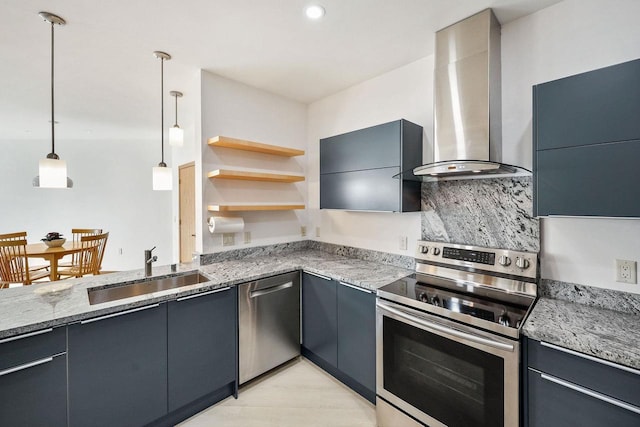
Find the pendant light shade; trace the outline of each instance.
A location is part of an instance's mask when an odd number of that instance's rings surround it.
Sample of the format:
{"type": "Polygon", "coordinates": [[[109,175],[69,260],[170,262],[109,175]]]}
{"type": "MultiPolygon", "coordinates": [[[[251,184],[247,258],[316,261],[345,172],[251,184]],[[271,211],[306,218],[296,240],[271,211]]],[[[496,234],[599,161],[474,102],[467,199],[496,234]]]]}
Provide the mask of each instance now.
{"type": "Polygon", "coordinates": [[[153,182],[153,190],[159,191],[168,190],[172,190],[172,169],[166,166],[158,166],[152,168],[153,182]]]}
{"type": "Polygon", "coordinates": [[[39,12],[39,16],[51,25],[51,151],[46,158],[39,161],[39,175],[33,179],[33,186],[40,188],[71,188],[73,185],[73,181],[67,177],[67,166],[65,161],[59,159],[59,157],[55,152],[55,136],[54,93],[54,29],[55,25],[65,26],[66,22],[63,18],[48,12],[39,12]]]}
{"type": "Polygon", "coordinates": [[[183,96],[183,93],[178,91],[171,91],[170,95],[175,97],[175,121],[173,126],[169,130],[169,142],[171,146],[182,147],[184,142],[184,132],[182,128],[178,125],[177,120],[177,114],[178,109],[177,106],[177,102],[178,98],[183,96]]]}
{"type": "Polygon", "coordinates": [[[153,167],[152,173],[153,181],[153,190],[160,191],[172,190],[172,170],[168,167],[164,161],[164,79],[163,68],[165,60],[170,60],[171,56],[167,53],[159,51],[154,51],[154,56],[159,59],[161,63],[161,161],[157,167],[153,167]]]}

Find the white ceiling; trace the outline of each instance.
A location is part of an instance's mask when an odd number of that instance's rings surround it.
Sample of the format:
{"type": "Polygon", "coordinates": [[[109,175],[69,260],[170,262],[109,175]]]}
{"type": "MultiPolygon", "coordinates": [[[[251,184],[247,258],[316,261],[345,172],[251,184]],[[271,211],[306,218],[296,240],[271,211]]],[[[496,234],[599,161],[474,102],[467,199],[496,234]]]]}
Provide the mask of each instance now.
{"type": "MultiPolygon", "coordinates": [[[[56,27],[56,104],[57,136],[64,138],[105,139],[122,136],[122,129],[131,139],[151,137],[159,123],[159,61],[152,56],[153,50],[164,50],[174,57],[165,64],[165,90],[184,90],[186,106],[190,94],[186,90],[197,78],[199,68],[305,103],[317,100],[360,82],[431,54],[435,31],[490,6],[503,24],[553,4],[560,0],[318,0],[328,11],[322,20],[314,22],[305,18],[303,9],[309,0],[12,0],[0,0],[3,24],[0,28],[0,140],[48,138],[49,102],[49,26],[36,15],[42,10],[58,14],[68,21],[65,27],[56,27]]],[[[165,96],[167,121],[173,116],[173,103],[165,96]]]]}

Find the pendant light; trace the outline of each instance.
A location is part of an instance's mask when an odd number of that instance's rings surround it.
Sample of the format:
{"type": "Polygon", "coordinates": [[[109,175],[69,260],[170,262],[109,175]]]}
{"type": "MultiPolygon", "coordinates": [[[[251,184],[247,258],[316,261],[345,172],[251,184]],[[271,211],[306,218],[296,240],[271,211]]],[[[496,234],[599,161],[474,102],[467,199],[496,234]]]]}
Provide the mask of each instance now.
{"type": "Polygon", "coordinates": [[[169,142],[171,146],[179,147],[183,147],[184,137],[184,131],[177,123],[177,117],[178,113],[177,102],[178,98],[183,96],[183,93],[178,91],[171,91],[170,94],[171,96],[175,97],[175,121],[173,126],[169,130],[169,142]]]}
{"type": "Polygon", "coordinates": [[[168,167],[164,161],[164,81],[163,68],[165,60],[170,60],[171,56],[167,53],[159,51],[154,51],[154,56],[161,60],[161,161],[157,167],[153,167],[153,190],[172,190],[172,170],[168,167]]]}
{"type": "Polygon", "coordinates": [[[39,16],[51,25],[51,151],[46,158],[39,161],[39,175],[33,179],[33,186],[40,188],[72,188],[73,182],[67,175],[67,169],[66,162],[60,159],[55,152],[55,131],[54,102],[54,29],[55,25],[65,25],[66,21],[62,18],[54,14],[47,12],[39,12],[39,16]]]}

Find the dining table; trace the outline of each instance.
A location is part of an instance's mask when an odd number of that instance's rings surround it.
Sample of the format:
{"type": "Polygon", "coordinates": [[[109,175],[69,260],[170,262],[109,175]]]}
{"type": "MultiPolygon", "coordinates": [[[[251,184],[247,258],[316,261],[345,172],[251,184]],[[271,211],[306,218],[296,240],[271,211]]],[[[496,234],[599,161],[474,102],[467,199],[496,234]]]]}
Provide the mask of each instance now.
{"type": "Polygon", "coordinates": [[[58,261],[65,256],[82,251],[83,247],[81,242],[65,242],[62,246],[56,247],[49,247],[44,243],[34,243],[26,245],[26,255],[30,258],[41,258],[49,261],[50,279],[52,281],[58,280],[58,261]]]}

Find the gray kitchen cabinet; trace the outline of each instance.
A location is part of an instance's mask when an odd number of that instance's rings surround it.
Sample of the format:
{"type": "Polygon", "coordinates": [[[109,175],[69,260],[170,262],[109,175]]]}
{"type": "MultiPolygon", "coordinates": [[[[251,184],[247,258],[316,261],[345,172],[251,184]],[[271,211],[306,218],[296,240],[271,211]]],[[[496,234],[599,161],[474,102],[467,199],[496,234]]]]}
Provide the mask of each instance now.
{"type": "Polygon", "coordinates": [[[67,371],[66,348],[66,327],[49,329],[0,340],[0,424],[8,426],[48,426],[55,427],[67,425],[67,371]]]}
{"type": "Polygon", "coordinates": [[[320,209],[362,210],[408,212],[420,211],[420,183],[395,177],[402,172],[416,167],[422,164],[422,127],[402,119],[396,121],[326,138],[320,139],[320,209]]]}
{"type": "Polygon", "coordinates": [[[533,86],[533,158],[534,180],[534,212],[536,216],[557,215],[580,216],[640,217],[640,191],[636,185],[640,180],[640,169],[636,164],[640,150],[640,60],[636,60],[533,86]]]}
{"type": "Polygon", "coordinates": [[[337,288],[338,346],[338,369],[353,380],[349,385],[371,401],[375,401],[376,376],[376,362],[375,303],[376,299],[375,294],[369,291],[340,283],[337,288]]]}
{"type": "Polygon", "coordinates": [[[334,280],[318,275],[311,274],[304,272],[303,276],[302,299],[302,349],[303,355],[311,353],[313,362],[319,362],[333,367],[337,367],[337,307],[336,302],[337,284],[334,280]]]}
{"type": "Polygon", "coordinates": [[[322,368],[370,401],[375,401],[375,294],[319,275],[304,273],[302,293],[303,335],[302,354],[322,368]]]}
{"type": "Polygon", "coordinates": [[[108,426],[142,426],[164,416],[167,412],[167,304],[156,304],[90,319],[68,326],[69,425],[73,427],[108,426]]]}
{"type": "Polygon", "coordinates": [[[527,345],[527,423],[528,427],[564,427],[569,426],[592,427],[608,425],[619,427],[640,426],[640,371],[585,355],[547,343],[528,340],[527,345]]]}
{"type": "Polygon", "coordinates": [[[235,388],[237,364],[236,339],[237,328],[236,297],[236,288],[225,288],[188,296],[169,302],[167,306],[168,314],[168,408],[170,412],[178,409],[225,387],[227,397],[235,388]]]}

